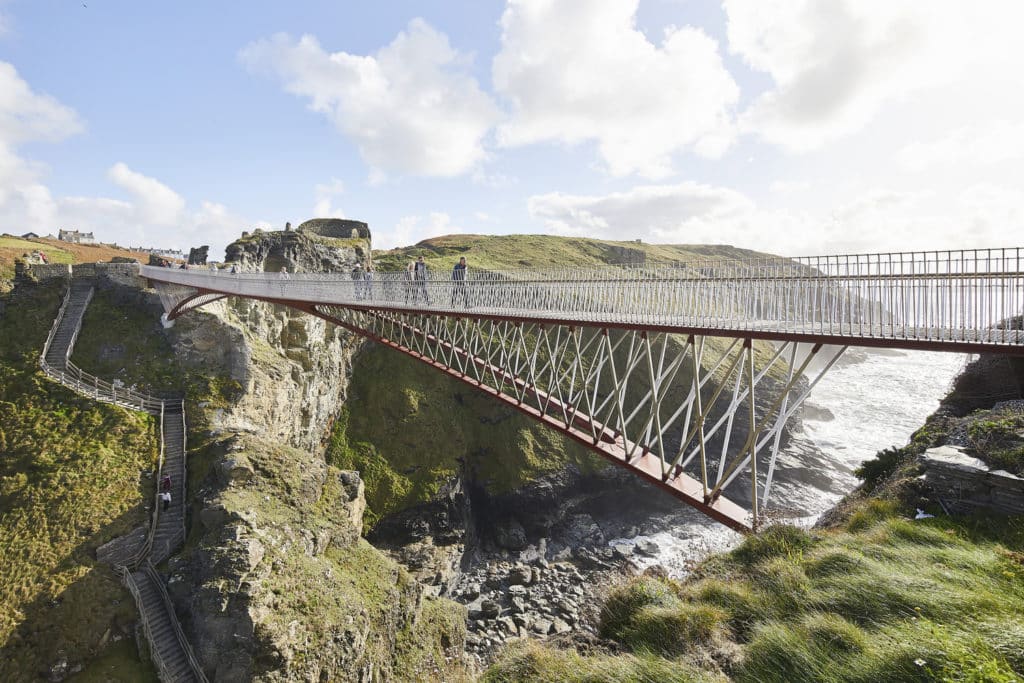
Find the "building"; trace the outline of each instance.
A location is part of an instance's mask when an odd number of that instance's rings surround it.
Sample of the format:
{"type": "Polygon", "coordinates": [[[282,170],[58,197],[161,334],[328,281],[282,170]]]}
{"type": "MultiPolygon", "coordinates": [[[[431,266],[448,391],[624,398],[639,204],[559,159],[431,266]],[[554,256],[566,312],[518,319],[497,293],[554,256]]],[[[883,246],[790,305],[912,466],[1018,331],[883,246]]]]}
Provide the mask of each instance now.
{"type": "Polygon", "coordinates": [[[59,232],[58,239],[65,242],[81,244],[95,244],[96,241],[92,232],[80,232],[77,230],[65,230],[61,229],[59,232]]]}
{"type": "Polygon", "coordinates": [[[33,232],[28,232],[20,236],[25,239],[37,239],[39,238],[38,234],[37,234],[33,232]]]}

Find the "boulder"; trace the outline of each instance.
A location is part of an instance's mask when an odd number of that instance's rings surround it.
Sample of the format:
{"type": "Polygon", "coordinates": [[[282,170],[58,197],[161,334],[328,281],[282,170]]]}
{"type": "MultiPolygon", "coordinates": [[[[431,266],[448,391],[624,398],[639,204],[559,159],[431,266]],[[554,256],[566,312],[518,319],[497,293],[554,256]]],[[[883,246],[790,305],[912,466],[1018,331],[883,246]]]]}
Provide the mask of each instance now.
{"type": "Polygon", "coordinates": [[[502,609],[497,601],[486,599],[481,602],[480,611],[483,617],[488,618],[494,618],[498,617],[502,609]]]}
{"type": "Polygon", "coordinates": [[[521,565],[516,565],[510,572],[508,576],[508,582],[512,585],[529,585],[532,581],[532,573],[529,567],[521,565]]]}

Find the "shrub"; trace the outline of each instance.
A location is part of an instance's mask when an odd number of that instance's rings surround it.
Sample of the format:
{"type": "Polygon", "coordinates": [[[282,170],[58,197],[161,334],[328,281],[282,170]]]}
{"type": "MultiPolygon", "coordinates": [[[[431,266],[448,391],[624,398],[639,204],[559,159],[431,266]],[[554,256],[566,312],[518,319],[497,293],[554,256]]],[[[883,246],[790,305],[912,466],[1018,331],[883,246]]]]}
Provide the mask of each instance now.
{"type": "Polygon", "coordinates": [[[864,482],[863,486],[865,490],[869,492],[873,490],[883,481],[891,476],[911,455],[906,448],[886,448],[876,454],[875,458],[863,462],[853,473],[864,482]]]}
{"type": "Polygon", "coordinates": [[[748,566],[763,560],[777,557],[796,558],[802,556],[803,552],[811,547],[814,542],[813,537],[805,531],[794,526],[780,524],[769,527],[760,533],[748,536],[731,554],[732,558],[748,566]]]}

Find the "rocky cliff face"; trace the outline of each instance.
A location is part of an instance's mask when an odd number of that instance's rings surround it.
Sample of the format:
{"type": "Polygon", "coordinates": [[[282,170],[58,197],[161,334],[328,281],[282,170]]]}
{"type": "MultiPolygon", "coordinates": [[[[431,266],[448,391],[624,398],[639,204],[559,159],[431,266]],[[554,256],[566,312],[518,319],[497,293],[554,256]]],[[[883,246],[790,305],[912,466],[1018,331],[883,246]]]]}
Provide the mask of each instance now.
{"type": "Polygon", "coordinates": [[[257,232],[227,246],[226,261],[239,264],[242,270],[276,272],[286,268],[293,272],[349,272],[357,262],[364,262],[370,256],[370,237],[336,238],[319,236],[312,232],[257,232]]]}
{"type": "MultiPolygon", "coordinates": [[[[403,569],[362,540],[363,484],[357,472],[340,470],[325,463],[322,444],[332,421],[346,399],[349,368],[361,342],[348,333],[309,316],[260,302],[225,300],[183,317],[171,332],[175,355],[193,382],[190,391],[190,483],[194,496],[191,537],[186,553],[172,561],[171,589],[177,603],[188,607],[184,623],[204,667],[215,681],[356,680],[394,680],[447,671],[446,648],[458,666],[464,630],[461,608],[446,601],[422,601],[422,589],[403,569]]],[[[267,233],[233,244],[228,257],[248,269],[314,271],[351,269],[364,255],[359,244],[332,246],[321,239],[294,233],[267,233]]]]}

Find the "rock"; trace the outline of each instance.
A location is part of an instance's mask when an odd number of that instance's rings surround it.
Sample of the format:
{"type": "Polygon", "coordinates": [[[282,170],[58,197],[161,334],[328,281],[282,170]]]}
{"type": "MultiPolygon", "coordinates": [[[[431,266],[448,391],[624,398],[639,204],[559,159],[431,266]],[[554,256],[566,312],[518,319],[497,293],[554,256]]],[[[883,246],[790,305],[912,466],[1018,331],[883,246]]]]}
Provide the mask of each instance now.
{"type": "Polygon", "coordinates": [[[521,523],[514,517],[510,517],[503,523],[499,523],[495,531],[495,541],[498,546],[509,550],[518,551],[525,549],[528,545],[526,533],[521,523]]]}
{"type": "Polygon", "coordinates": [[[660,549],[657,543],[646,539],[638,541],[635,545],[635,549],[640,554],[649,557],[656,557],[660,549]]]}
{"type": "Polygon", "coordinates": [[[480,612],[486,618],[496,618],[500,614],[501,608],[498,602],[488,599],[481,601],[480,612]]]}
{"type": "Polygon", "coordinates": [[[529,567],[518,565],[512,569],[508,576],[508,582],[512,585],[529,585],[533,580],[533,576],[529,567]]]}
{"type": "Polygon", "coordinates": [[[471,583],[466,586],[462,594],[464,598],[471,600],[475,600],[480,594],[480,585],[475,583],[471,583]]]}
{"type": "Polygon", "coordinates": [[[950,445],[928,449],[918,459],[926,470],[922,478],[942,500],[949,511],[954,513],[969,512],[978,509],[991,509],[1001,514],[1014,515],[1024,514],[1024,479],[1002,470],[992,470],[982,461],[965,454],[962,449],[950,445]]]}
{"type": "Polygon", "coordinates": [[[528,596],[529,592],[526,587],[519,584],[514,584],[509,587],[508,592],[509,596],[514,597],[525,598],[528,596]]]}
{"type": "Polygon", "coordinates": [[[551,632],[557,634],[567,633],[573,629],[570,625],[560,618],[557,617],[553,619],[551,627],[551,632]]]}
{"type": "Polygon", "coordinates": [[[526,612],[526,603],[524,599],[520,597],[512,597],[510,600],[510,611],[514,614],[521,614],[526,612]]]}
{"type": "Polygon", "coordinates": [[[599,546],[605,542],[604,534],[593,518],[587,514],[578,514],[570,517],[566,523],[564,531],[564,535],[570,545],[574,547],[581,546],[599,546]]]}
{"type": "Polygon", "coordinates": [[[544,619],[539,619],[531,623],[530,630],[540,635],[544,636],[550,633],[553,625],[551,621],[544,619]]]}
{"type": "Polygon", "coordinates": [[[622,560],[628,559],[633,556],[634,550],[634,545],[631,543],[627,544],[617,544],[612,546],[612,549],[615,559],[622,560]]]}
{"type": "Polygon", "coordinates": [[[255,473],[252,465],[248,457],[239,453],[223,459],[217,463],[217,470],[221,480],[230,485],[242,485],[249,482],[255,473]]]}
{"type": "Polygon", "coordinates": [[[498,618],[497,623],[509,634],[514,636],[518,634],[518,627],[512,617],[506,616],[498,618]]]}

